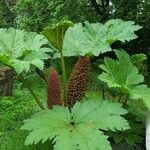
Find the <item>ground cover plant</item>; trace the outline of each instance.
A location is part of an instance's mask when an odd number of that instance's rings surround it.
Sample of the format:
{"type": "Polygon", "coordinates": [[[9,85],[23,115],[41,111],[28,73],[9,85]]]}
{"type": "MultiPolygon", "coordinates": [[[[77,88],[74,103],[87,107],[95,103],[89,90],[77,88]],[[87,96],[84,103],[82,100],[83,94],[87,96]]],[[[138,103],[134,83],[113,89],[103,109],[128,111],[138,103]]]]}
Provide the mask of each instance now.
{"type": "Polygon", "coordinates": [[[5,65],[10,67],[15,70],[17,79],[27,88],[41,110],[40,110],[29,119],[25,120],[24,124],[20,129],[29,131],[25,143],[27,145],[34,145],[39,144],[43,146],[49,145],[48,149],[60,150],[63,146],[63,150],[85,150],[89,149],[108,150],[112,149],[110,141],[111,143],[110,137],[116,142],[126,141],[132,148],[135,147],[137,142],[143,141],[141,133],[136,135],[136,131],[140,128],[134,129],[135,125],[141,122],[140,113],[136,114],[141,104],[144,108],[144,114],[150,108],[149,95],[150,90],[144,83],[144,78],[139,72],[134,63],[137,63],[146,59],[139,55],[130,57],[124,50],[115,50],[110,46],[117,41],[126,42],[137,38],[135,32],[141,28],[132,21],[124,21],[120,19],[112,19],[104,24],[98,23],[91,23],[87,22],[74,24],[69,21],[62,21],[55,25],[45,28],[41,34],[13,29],[0,29],[1,38],[0,39],[0,62],[5,65]],[[93,58],[105,53],[108,52],[112,52],[117,55],[116,59],[108,58],[104,58],[104,64],[99,64],[101,72],[96,80],[101,82],[103,89],[105,88],[110,94],[105,95],[104,89],[102,94],[95,97],[91,95],[87,98],[86,89],[91,68],[91,62],[93,58]],[[41,101],[36,92],[32,88],[32,82],[27,80],[30,72],[36,72],[43,81],[47,91],[47,99],[45,102],[41,101]],[[55,68],[51,68],[48,76],[44,74],[44,60],[48,59],[52,60],[56,59],[60,60],[62,71],[62,79],[59,75],[58,72],[55,68]],[[66,68],[65,59],[73,56],[79,58],[73,68],[68,81],[66,77],[66,68]],[[110,95],[112,90],[116,95],[110,95]],[[133,109],[137,103],[137,109],[133,109]],[[131,135],[135,138],[130,140],[131,135]],[[138,106],[137,101],[141,103],[138,106]],[[117,136],[121,137],[118,140],[117,136]]]}

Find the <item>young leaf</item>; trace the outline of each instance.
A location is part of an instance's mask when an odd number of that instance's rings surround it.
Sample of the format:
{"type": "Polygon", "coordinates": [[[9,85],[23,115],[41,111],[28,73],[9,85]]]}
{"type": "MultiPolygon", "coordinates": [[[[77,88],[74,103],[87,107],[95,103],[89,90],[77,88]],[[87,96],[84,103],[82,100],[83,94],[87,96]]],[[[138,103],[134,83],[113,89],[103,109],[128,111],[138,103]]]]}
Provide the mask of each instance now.
{"type": "Polygon", "coordinates": [[[142,62],[147,59],[147,56],[145,54],[141,53],[140,54],[136,54],[131,56],[131,62],[134,63],[142,62]]]}
{"type": "Polygon", "coordinates": [[[141,27],[137,25],[134,25],[134,22],[130,21],[124,21],[120,19],[112,19],[105,23],[106,24],[94,23],[90,24],[89,22],[85,22],[85,23],[84,27],[81,23],[76,24],[72,27],[69,28],[66,33],[64,40],[64,46],[63,44],[64,54],[66,56],[74,56],[79,55],[83,56],[88,54],[97,56],[101,53],[108,52],[106,51],[111,51],[111,49],[110,45],[116,41],[123,41],[121,42],[129,41],[136,38],[137,36],[133,33],[136,31],[140,29],[141,27]]]}
{"type": "Polygon", "coordinates": [[[60,22],[55,25],[45,28],[43,32],[42,33],[48,40],[52,45],[52,46],[58,50],[62,50],[63,42],[65,34],[67,30],[70,26],[73,26],[73,23],[70,21],[62,21],[60,22]]]}
{"type": "Polygon", "coordinates": [[[103,149],[107,150],[111,150],[110,144],[107,140],[107,136],[105,136],[103,132],[98,130],[101,129],[107,130],[109,129],[114,131],[117,130],[125,130],[130,128],[126,120],[120,117],[128,112],[122,108],[120,104],[117,104],[106,101],[104,102],[95,100],[90,102],[88,101],[82,102],[84,103],[77,102],[72,109],[71,114],[67,107],[56,106],[51,110],[45,110],[35,115],[30,119],[29,118],[21,128],[27,130],[30,132],[26,140],[26,144],[36,144],[41,141],[44,142],[49,139],[53,139],[54,146],[54,150],[59,150],[63,147],[64,150],[74,150],[81,149],[79,150],[96,149],[103,150],[103,149]]]}
{"type": "Polygon", "coordinates": [[[13,28],[7,29],[1,28],[0,31],[0,36],[1,34],[0,41],[0,62],[11,67],[15,69],[15,71],[19,74],[23,72],[23,71],[28,72],[30,69],[31,65],[32,65],[42,70],[44,66],[43,60],[44,60],[50,57],[45,53],[47,52],[51,52],[51,49],[42,47],[44,45],[48,44],[48,41],[43,37],[45,36],[32,32],[27,32],[23,30],[17,30],[13,28]]]}

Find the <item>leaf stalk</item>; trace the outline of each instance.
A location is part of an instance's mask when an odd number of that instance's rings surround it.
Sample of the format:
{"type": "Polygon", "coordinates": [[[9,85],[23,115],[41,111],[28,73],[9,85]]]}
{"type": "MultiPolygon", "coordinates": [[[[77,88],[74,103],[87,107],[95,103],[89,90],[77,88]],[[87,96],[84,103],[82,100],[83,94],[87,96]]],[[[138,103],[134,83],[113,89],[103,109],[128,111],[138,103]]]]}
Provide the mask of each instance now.
{"type": "Polygon", "coordinates": [[[25,80],[23,76],[22,75],[18,76],[21,78],[19,78],[24,85],[28,90],[33,97],[38,106],[43,110],[45,109],[41,103],[39,99],[29,84],[25,82],[25,80]]]}

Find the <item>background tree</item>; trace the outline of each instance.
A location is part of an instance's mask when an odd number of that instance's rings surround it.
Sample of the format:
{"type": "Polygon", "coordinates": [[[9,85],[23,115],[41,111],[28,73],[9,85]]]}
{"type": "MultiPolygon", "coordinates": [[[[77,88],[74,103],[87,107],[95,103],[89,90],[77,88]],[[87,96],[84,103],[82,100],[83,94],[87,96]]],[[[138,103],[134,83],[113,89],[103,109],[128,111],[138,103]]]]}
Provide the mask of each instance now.
{"type": "Polygon", "coordinates": [[[58,22],[58,21],[68,19],[74,22],[80,22],[85,20],[96,21],[96,12],[91,9],[93,8],[89,8],[88,5],[88,1],[86,0],[79,0],[75,1],[67,0],[42,0],[19,0],[14,8],[14,12],[15,10],[17,15],[16,17],[17,27],[21,29],[23,29],[35,31],[41,31],[50,24],[58,22]]]}
{"type": "Polygon", "coordinates": [[[6,27],[13,26],[16,24],[14,22],[15,16],[11,9],[11,7],[15,4],[15,0],[1,0],[0,5],[0,27],[6,27]]]}

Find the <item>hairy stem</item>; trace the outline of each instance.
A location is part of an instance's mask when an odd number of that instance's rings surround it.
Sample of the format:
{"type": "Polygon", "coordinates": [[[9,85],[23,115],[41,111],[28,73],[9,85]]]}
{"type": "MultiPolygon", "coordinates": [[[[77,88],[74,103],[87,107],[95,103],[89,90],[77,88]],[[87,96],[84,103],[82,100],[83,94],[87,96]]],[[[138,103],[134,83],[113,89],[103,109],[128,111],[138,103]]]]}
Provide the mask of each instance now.
{"type": "Polygon", "coordinates": [[[25,81],[24,77],[20,75],[20,78],[19,78],[21,81],[29,91],[31,95],[32,95],[35,100],[35,101],[39,107],[43,110],[44,110],[44,108],[37,96],[29,84],[25,82],[25,81]]]}
{"type": "Polygon", "coordinates": [[[105,100],[105,90],[106,89],[102,88],[102,92],[103,100],[105,100]]]}
{"type": "Polygon", "coordinates": [[[121,93],[118,100],[119,104],[121,102],[122,94],[121,93]]]}
{"type": "Polygon", "coordinates": [[[126,97],[124,103],[126,106],[128,101],[129,95],[126,95],[126,97]]]}
{"type": "Polygon", "coordinates": [[[47,80],[45,75],[44,72],[37,68],[35,68],[35,70],[38,76],[47,84],[47,80]]]}
{"type": "Polygon", "coordinates": [[[64,94],[63,92],[64,96],[64,102],[66,105],[67,101],[66,103],[67,99],[67,86],[66,75],[65,62],[63,54],[63,51],[62,50],[60,51],[61,59],[62,70],[63,76],[63,82],[64,94]]]}

